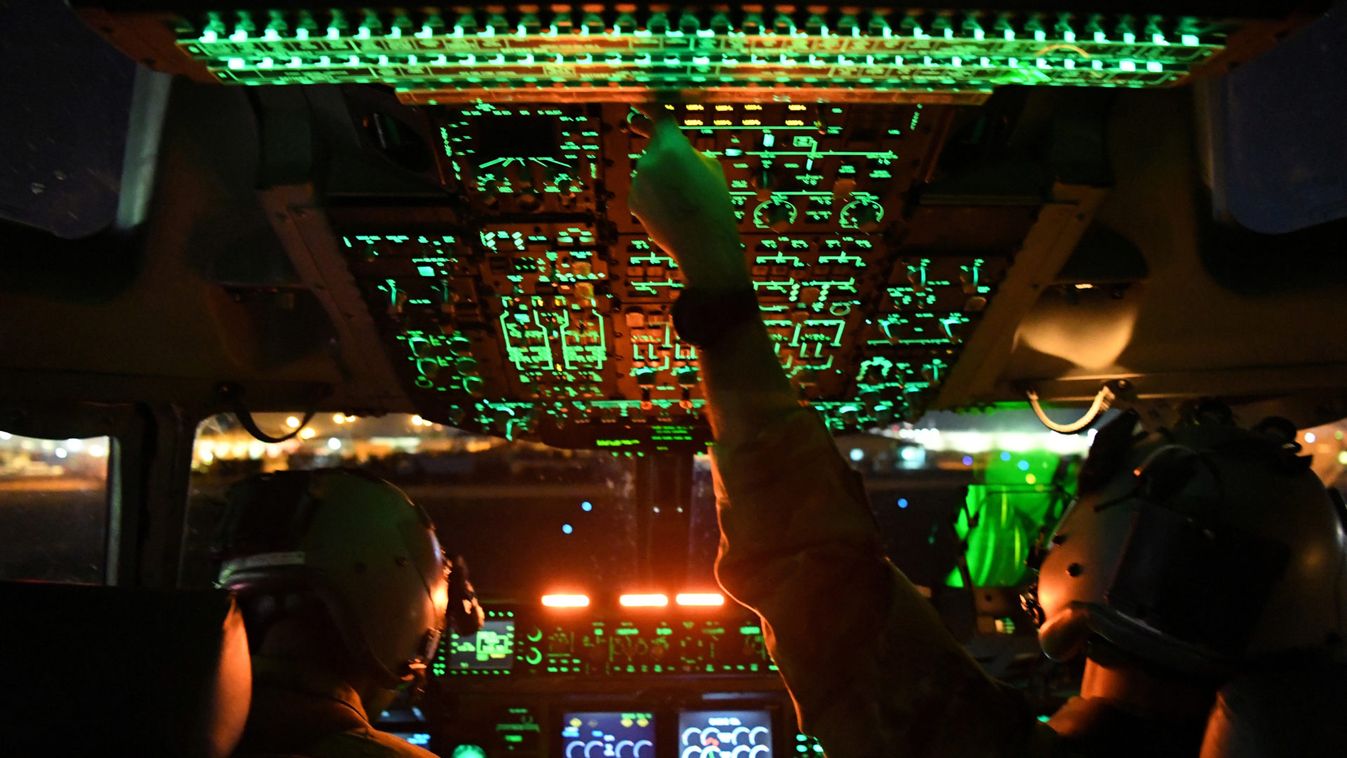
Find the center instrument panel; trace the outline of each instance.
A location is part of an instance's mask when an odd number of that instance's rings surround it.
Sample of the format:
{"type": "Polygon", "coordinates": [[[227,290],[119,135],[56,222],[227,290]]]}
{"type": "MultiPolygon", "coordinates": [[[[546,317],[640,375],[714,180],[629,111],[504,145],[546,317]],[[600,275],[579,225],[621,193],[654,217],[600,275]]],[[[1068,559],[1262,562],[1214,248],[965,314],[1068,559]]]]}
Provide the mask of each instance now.
{"type": "MultiPolygon", "coordinates": [[[[539,603],[488,603],[481,630],[464,636],[448,630],[429,668],[422,714],[406,711],[401,718],[385,716],[380,726],[447,757],[480,758],[511,755],[523,758],[670,758],[732,756],[740,758],[811,757],[822,752],[816,741],[799,730],[792,703],[766,647],[762,624],[756,615],[717,592],[631,594],[608,598],[574,594],[544,595],[539,603]]],[[[985,588],[974,593],[937,595],[932,601],[968,651],[993,677],[1038,693],[1029,699],[1039,707],[1057,696],[1042,674],[1035,628],[1019,606],[1017,588],[985,588]]]]}
{"type": "Polygon", "coordinates": [[[642,608],[608,612],[579,608],[500,606],[489,609],[482,629],[473,635],[448,634],[431,666],[425,706],[436,718],[423,725],[388,723],[384,726],[447,756],[565,756],[569,758],[643,758],[728,755],[758,758],[819,753],[816,742],[797,731],[789,700],[764,645],[762,630],[756,616],[738,607],[642,608]]]}

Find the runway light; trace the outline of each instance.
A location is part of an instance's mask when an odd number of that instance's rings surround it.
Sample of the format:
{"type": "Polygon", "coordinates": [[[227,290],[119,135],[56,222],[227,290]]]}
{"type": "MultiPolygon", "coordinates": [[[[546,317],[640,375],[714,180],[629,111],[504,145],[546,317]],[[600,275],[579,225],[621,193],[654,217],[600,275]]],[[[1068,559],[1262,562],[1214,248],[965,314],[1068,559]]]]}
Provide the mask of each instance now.
{"type": "Polygon", "coordinates": [[[619,604],[624,607],[666,607],[669,603],[669,599],[667,595],[660,593],[638,593],[634,594],[624,594],[619,597],[619,604]]]}
{"type": "Polygon", "coordinates": [[[716,607],[725,605],[725,598],[723,594],[719,593],[678,593],[675,598],[677,605],[688,607],[716,607]]]}
{"type": "Polygon", "coordinates": [[[300,419],[296,416],[288,416],[285,422],[286,426],[291,429],[295,429],[299,428],[300,424],[300,419]]]}
{"type": "Polygon", "coordinates": [[[587,607],[591,604],[588,596],[584,594],[546,594],[541,597],[542,606],[552,608],[578,608],[587,607]]]}
{"type": "Polygon", "coordinates": [[[1313,432],[1304,432],[1304,438],[1305,442],[1309,444],[1315,443],[1317,439],[1317,435],[1313,432]]]}

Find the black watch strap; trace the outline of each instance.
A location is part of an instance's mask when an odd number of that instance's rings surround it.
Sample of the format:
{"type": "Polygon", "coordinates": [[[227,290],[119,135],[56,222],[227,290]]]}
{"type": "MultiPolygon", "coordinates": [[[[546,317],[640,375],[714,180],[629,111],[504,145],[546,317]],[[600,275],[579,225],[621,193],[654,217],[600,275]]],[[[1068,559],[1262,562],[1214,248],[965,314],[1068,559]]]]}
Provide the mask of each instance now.
{"type": "Polygon", "coordinates": [[[681,340],[700,348],[711,348],[736,326],[759,318],[759,307],[754,288],[750,287],[723,291],[692,288],[684,289],[674,303],[671,311],[674,327],[681,340]]]}

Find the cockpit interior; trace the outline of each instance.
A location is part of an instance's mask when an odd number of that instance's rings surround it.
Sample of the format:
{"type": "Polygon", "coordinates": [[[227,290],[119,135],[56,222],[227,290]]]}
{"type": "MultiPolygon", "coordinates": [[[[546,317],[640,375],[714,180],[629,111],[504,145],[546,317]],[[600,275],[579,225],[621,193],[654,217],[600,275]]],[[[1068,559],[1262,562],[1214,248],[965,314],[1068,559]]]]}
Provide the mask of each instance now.
{"type": "Polygon", "coordinates": [[[1347,254],[1347,4],[1128,0],[1018,0],[911,7],[866,2],[326,4],[287,0],[201,4],[138,0],[0,3],[0,591],[3,658],[31,685],[7,681],[2,731],[35,735],[11,753],[87,754],[95,737],[150,754],[220,754],[193,732],[238,685],[219,672],[237,665],[239,630],[220,626],[212,551],[229,485],[253,473],[346,466],[387,478],[428,511],[446,549],[468,565],[486,619],[477,631],[446,633],[420,687],[379,714],[378,727],[446,758],[784,758],[823,754],[799,725],[756,616],[719,588],[712,570],[719,538],[698,350],[675,333],[670,309],[686,283],[676,260],[652,241],[627,204],[632,177],[648,141],[635,105],[664,112],[724,172],[764,323],[793,390],[820,414],[865,486],[887,552],[986,671],[1026,693],[1044,718],[1069,697],[1080,672],[1043,658],[1022,594],[1046,539],[1074,496],[1075,478],[1100,422],[1124,408],[1162,425],[1193,400],[1218,397],[1242,418],[1286,417],[1325,486],[1347,488],[1347,254]]]}

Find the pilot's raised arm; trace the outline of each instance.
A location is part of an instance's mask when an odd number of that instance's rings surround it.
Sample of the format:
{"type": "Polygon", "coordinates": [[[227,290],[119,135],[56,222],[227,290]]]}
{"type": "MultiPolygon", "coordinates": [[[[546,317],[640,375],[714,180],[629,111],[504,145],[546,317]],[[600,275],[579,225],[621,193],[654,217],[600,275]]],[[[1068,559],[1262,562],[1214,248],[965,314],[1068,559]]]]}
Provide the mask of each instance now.
{"type": "Polygon", "coordinates": [[[630,204],[654,241],[676,259],[687,281],[673,318],[682,340],[697,344],[715,443],[713,456],[721,532],[717,576],[726,591],[761,615],[767,644],[793,696],[802,730],[817,737],[829,756],[980,756],[1042,754],[1052,735],[1037,723],[1018,696],[987,677],[944,627],[928,602],[885,556],[859,477],[844,463],[820,417],[801,405],[781,367],[758,311],[726,183],[717,161],[694,150],[671,119],[657,121],[632,185],[630,204]]]}
{"type": "Polygon", "coordinates": [[[1122,414],[1100,429],[1078,482],[1078,499],[1058,524],[1036,582],[1040,645],[1055,660],[1086,659],[1080,691],[1041,726],[1015,692],[987,677],[946,630],[932,608],[884,554],[862,484],[840,456],[820,417],[798,403],[757,310],[726,183],[717,163],[692,149],[672,120],[655,123],[652,138],[633,180],[630,204],[655,242],[676,258],[687,282],[673,315],[681,339],[698,346],[715,445],[713,452],[722,539],[716,573],[726,591],[761,615],[767,644],[792,694],[803,731],[815,735],[831,758],[859,756],[1153,756],[1344,755],[1347,727],[1334,696],[1290,707],[1286,687],[1312,687],[1322,671],[1347,671],[1347,520],[1299,452],[1294,425],[1272,418],[1244,430],[1226,406],[1208,402],[1190,403],[1175,426],[1144,433],[1134,412],[1122,414]]]}

